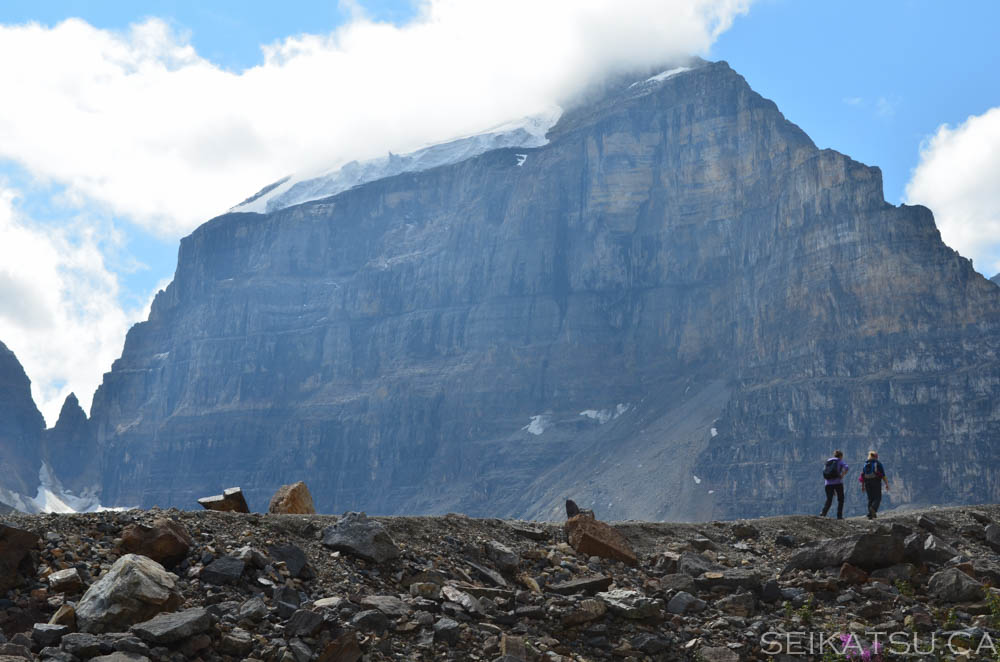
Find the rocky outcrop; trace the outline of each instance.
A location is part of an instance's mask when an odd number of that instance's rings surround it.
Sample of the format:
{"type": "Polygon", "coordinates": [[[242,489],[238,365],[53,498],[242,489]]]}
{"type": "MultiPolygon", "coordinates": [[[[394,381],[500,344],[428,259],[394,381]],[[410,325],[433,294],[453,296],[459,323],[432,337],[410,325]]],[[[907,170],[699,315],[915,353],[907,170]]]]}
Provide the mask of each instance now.
{"type": "MultiPolygon", "coordinates": [[[[1000,518],[1000,506],[935,509],[936,536],[960,555],[942,565],[898,565],[866,572],[857,567],[797,568],[781,573],[798,552],[776,541],[791,535],[804,544],[901,534],[916,529],[920,512],[885,517],[886,526],[859,517],[840,521],[804,516],[757,519],[753,538],[744,538],[745,526],[722,521],[693,524],[630,522],[609,525],[632,542],[639,562],[634,566],[577,552],[564,541],[562,525],[539,522],[530,538],[520,521],[458,516],[369,518],[394,539],[402,553],[378,565],[349,553],[332,553],[317,534],[340,519],[326,514],[285,516],[191,511],[172,514],[194,541],[169,589],[183,603],[176,612],[164,611],[90,633],[76,631],[69,599],[40,587],[51,570],[71,557],[82,569],[119,568],[117,541],[129,526],[151,526],[164,511],[107,512],[65,516],[15,516],[15,526],[43,538],[37,572],[0,599],[0,653],[11,652],[29,660],[149,659],[154,662],[344,660],[580,662],[707,660],[844,659],[878,657],[845,650],[845,637],[858,637],[869,652],[874,631],[895,659],[951,658],[947,642],[984,651],[968,659],[993,659],[991,648],[1000,638],[996,555],[983,538],[984,524],[975,517],[1000,518]],[[227,583],[205,583],[204,572],[222,559],[253,558],[227,583]],[[297,549],[314,573],[296,575],[265,543],[297,549]],[[699,557],[712,565],[693,576],[664,574],[670,559],[699,557]],[[809,634],[822,631],[825,649],[809,634]],[[493,581],[502,575],[510,580],[504,587],[493,581]]],[[[118,572],[122,598],[147,591],[137,585],[127,588],[118,572]]]]}
{"type": "Polygon", "coordinates": [[[250,502],[263,504],[280,484],[306,479],[320,512],[443,512],[559,518],[567,494],[608,518],[701,519],[816,510],[821,463],[837,447],[854,463],[876,446],[893,482],[890,503],[1000,500],[1000,460],[994,434],[1000,421],[1000,291],[941,241],[930,210],[885,203],[880,171],[818,147],[723,62],[664,77],[610,85],[603,95],[565,113],[541,147],[494,150],[455,164],[366,183],[332,197],[267,214],[228,214],[212,220],[181,241],[175,280],[157,296],[147,321],[135,326],[94,399],[92,423],[100,445],[104,504],[189,505],[206,484],[247,484],[250,502]]]}
{"type": "Polygon", "coordinates": [[[45,431],[43,435],[43,449],[44,457],[63,486],[78,494],[95,491],[100,485],[99,465],[94,460],[99,454],[93,429],[75,394],[71,392],[64,402],[55,426],[45,431]]]}
{"type": "Polygon", "coordinates": [[[0,341],[0,466],[3,470],[0,474],[0,502],[16,508],[21,504],[16,502],[18,496],[34,497],[39,483],[38,475],[41,464],[41,438],[45,423],[31,396],[29,380],[13,352],[0,341]],[[11,494],[4,495],[4,490],[11,494]]]}

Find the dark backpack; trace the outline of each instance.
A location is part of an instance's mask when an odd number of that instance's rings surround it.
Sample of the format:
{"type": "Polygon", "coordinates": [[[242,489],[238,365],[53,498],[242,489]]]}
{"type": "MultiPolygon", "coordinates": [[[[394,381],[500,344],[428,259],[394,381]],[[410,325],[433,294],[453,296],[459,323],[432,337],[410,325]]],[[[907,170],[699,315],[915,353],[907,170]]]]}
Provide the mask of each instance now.
{"type": "Polygon", "coordinates": [[[863,468],[862,473],[864,480],[877,480],[881,479],[883,472],[880,464],[877,459],[867,460],[863,468]]]}
{"type": "Polygon", "coordinates": [[[823,474],[824,479],[835,479],[840,478],[840,468],[839,470],[840,460],[837,458],[828,459],[824,465],[823,474]]]}

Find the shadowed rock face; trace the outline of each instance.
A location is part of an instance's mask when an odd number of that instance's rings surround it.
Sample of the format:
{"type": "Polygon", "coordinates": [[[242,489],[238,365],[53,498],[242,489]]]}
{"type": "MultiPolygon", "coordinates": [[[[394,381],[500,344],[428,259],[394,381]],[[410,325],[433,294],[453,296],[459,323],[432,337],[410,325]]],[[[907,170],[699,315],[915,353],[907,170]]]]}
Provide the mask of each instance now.
{"type": "Polygon", "coordinates": [[[39,483],[38,474],[41,463],[40,441],[45,425],[43,418],[34,403],[30,391],[30,382],[13,352],[0,341],[0,468],[0,488],[22,495],[34,496],[39,483]]]}
{"type": "Polygon", "coordinates": [[[462,163],[376,181],[330,198],[268,214],[230,214],[211,220],[182,241],[174,282],[154,300],[149,321],[136,325],[94,399],[92,426],[100,447],[104,504],[192,507],[196,496],[231,485],[243,485],[252,510],[262,510],[278,485],[306,480],[320,512],[447,512],[560,518],[567,495],[604,518],[702,518],[814,509],[822,462],[835,445],[855,467],[869,446],[878,447],[894,486],[893,497],[914,501],[984,501],[1000,499],[994,438],[998,427],[998,289],[973,271],[970,263],[942,244],[929,210],[884,203],[880,172],[815,144],[722,62],[646,84],[624,86],[562,117],[543,148],[492,151],[462,163]]]}

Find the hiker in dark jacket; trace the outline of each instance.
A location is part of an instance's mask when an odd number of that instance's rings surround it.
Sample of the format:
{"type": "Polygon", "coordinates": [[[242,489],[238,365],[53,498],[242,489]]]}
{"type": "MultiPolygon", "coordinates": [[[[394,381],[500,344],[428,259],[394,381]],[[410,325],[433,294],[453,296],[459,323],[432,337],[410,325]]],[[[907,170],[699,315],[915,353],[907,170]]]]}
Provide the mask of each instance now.
{"type": "Polygon", "coordinates": [[[866,492],[868,498],[867,515],[868,519],[875,519],[882,497],[882,485],[885,484],[885,491],[889,491],[888,483],[883,466],[879,461],[877,451],[869,451],[868,459],[862,469],[859,479],[861,483],[862,490],[866,492]]]}
{"type": "Polygon", "coordinates": [[[838,498],[837,519],[843,519],[844,490],[843,479],[849,469],[849,465],[843,461],[843,452],[837,449],[831,457],[825,462],[823,474],[825,482],[826,501],[821,513],[822,518],[826,516],[831,506],[834,493],[838,498]]]}

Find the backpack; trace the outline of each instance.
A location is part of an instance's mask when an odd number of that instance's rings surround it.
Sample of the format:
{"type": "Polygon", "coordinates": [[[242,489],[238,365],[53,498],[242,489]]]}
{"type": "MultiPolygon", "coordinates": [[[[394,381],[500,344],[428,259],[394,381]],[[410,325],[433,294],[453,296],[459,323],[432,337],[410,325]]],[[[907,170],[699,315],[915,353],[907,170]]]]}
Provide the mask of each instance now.
{"type": "Polygon", "coordinates": [[[838,458],[832,458],[827,460],[824,466],[823,473],[823,479],[835,479],[840,478],[840,471],[839,467],[840,461],[838,458]]]}
{"type": "Polygon", "coordinates": [[[862,476],[865,481],[870,480],[880,480],[883,473],[879,461],[874,459],[866,461],[862,471],[862,476]]]}

